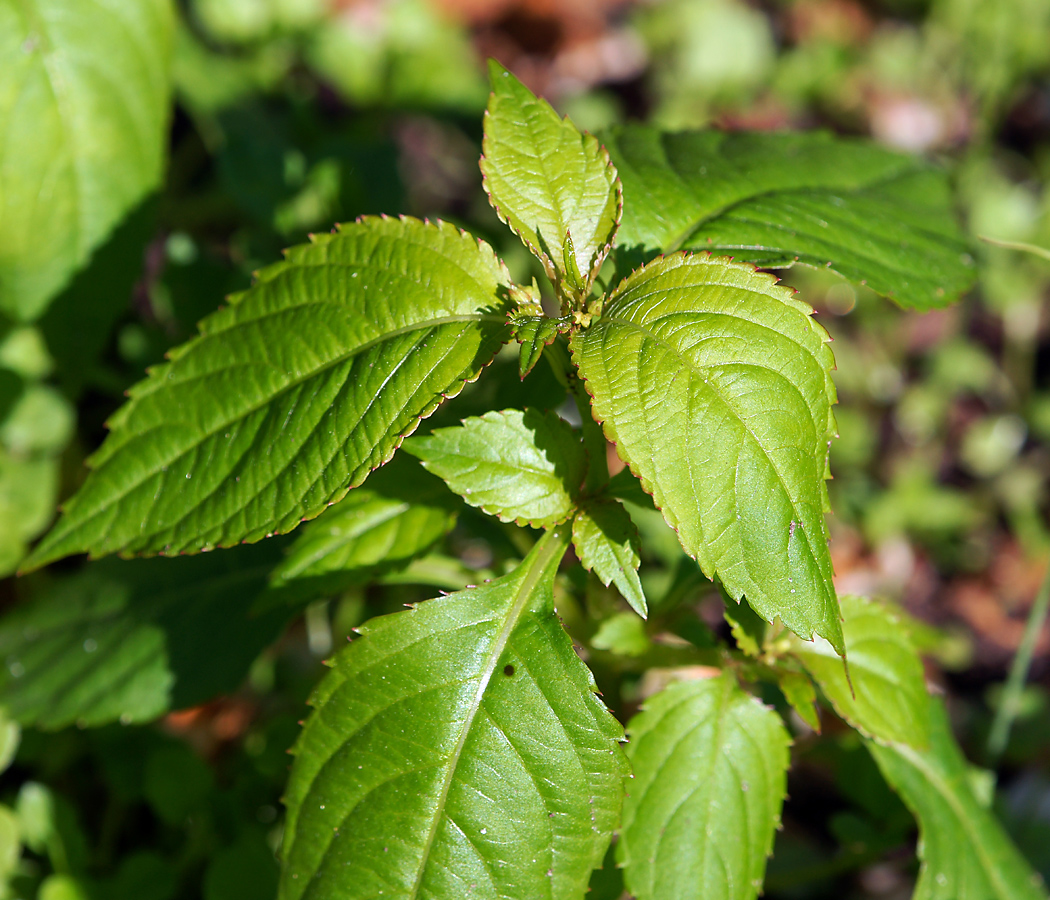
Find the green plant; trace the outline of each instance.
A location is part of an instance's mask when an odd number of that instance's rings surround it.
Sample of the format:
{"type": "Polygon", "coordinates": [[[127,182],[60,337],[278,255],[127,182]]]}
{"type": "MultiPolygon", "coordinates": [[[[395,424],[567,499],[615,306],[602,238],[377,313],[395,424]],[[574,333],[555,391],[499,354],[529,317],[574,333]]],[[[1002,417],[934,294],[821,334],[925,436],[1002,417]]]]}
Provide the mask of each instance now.
{"type": "Polygon", "coordinates": [[[753,898],[760,891],[785,792],[791,740],[784,713],[820,728],[817,694],[862,735],[881,771],[919,820],[923,863],[917,898],[1040,898],[1046,893],[977,795],[940,701],[928,696],[907,621],[873,600],[835,596],[824,516],[835,394],[829,340],[806,304],[755,266],[825,265],[913,309],[947,304],[971,281],[972,262],[952,220],[942,172],[876,147],[817,135],[666,134],[633,125],[603,135],[608,152],[494,63],[481,169],[494,208],[539,260],[553,294],[516,282],[488,245],[444,222],[366,217],[290,250],[134,389],[62,517],[22,566],[29,571],[74,553],[177,555],[260,541],[315,517],[274,567],[264,545],[193,560],[178,582],[137,602],[134,578],[120,588],[89,568],[76,617],[58,601],[26,608],[6,632],[0,696],[17,720],[52,726],[143,720],[206,696],[231,680],[221,649],[181,661],[163,637],[183,628],[183,647],[238,619],[218,599],[246,595],[258,609],[248,650],[266,645],[289,606],[394,577],[458,590],[365,623],[314,692],[287,788],[281,897],[582,897],[615,832],[626,890],[648,898],[753,898]],[[411,438],[421,422],[474,379],[514,339],[523,383],[542,362],[576,402],[579,427],[540,407],[491,409],[411,438]],[[522,528],[490,527],[510,544],[482,584],[465,587],[455,560],[427,554],[467,507],[522,528]],[[665,682],[622,733],[558,615],[586,642],[597,670],[616,671],[618,685],[652,675],[665,682]],[[724,591],[728,634],[722,640],[683,604],[702,571],[724,591]],[[645,547],[666,538],[656,508],[685,550],[659,591],[638,574],[645,547]],[[630,469],[609,477],[607,438],[630,469]],[[171,674],[192,667],[191,688],[171,674]],[[570,545],[582,568],[564,563],[570,545]]]}

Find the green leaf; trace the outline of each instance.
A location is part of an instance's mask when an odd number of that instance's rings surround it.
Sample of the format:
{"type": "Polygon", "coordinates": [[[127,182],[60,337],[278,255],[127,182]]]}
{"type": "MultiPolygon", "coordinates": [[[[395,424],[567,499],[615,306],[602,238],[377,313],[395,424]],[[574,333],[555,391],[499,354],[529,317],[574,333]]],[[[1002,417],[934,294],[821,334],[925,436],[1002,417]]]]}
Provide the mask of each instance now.
{"type": "Polygon", "coordinates": [[[805,666],[839,714],[866,736],[887,741],[905,743],[921,749],[928,745],[927,695],[922,664],[909,639],[906,627],[883,605],[861,597],[845,596],[840,598],[849,675],[841,660],[827,641],[804,642],[792,637],[790,650],[805,666]]]}
{"type": "Polygon", "coordinates": [[[607,153],[593,136],[580,133],[568,118],[561,119],[546,101],[536,97],[514,76],[495,61],[489,61],[492,90],[485,117],[481,167],[485,188],[499,217],[511,227],[543,264],[551,281],[574,294],[586,294],[573,283],[575,275],[589,287],[611,247],[622,209],[621,186],[607,153]]]}
{"type": "Polygon", "coordinates": [[[587,571],[593,570],[604,585],[614,584],[616,588],[638,614],[645,619],[648,609],[637,570],[640,562],[640,545],[637,530],[623,506],[615,500],[592,500],[583,507],[574,520],[572,530],[573,542],[576,554],[587,571]]]}
{"type": "Polygon", "coordinates": [[[0,704],[20,723],[54,730],[74,723],[91,727],[115,721],[128,722],[148,721],[173,708],[184,708],[237,687],[260,651],[277,638],[288,616],[282,611],[251,618],[246,615],[255,595],[264,588],[275,550],[270,544],[178,560],[106,561],[15,608],[0,621],[0,704]]]}
{"type": "Polygon", "coordinates": [[[201,323],[201,336],[177,349],[131,392],[131,400],[111,419],[112,434],[91,460],[93,472],[26,565],[32,568],[85,549],[94,556],[114,552],[179,554],[260,539],[290,529],[323,511],[390,457],[403,438],[448,395],[454,395],[490,361],[497,347],[507,338],[506,271],[488,247],[445,223],[367,218],[288,251],[286,260],[260,271],[255,285],[201,323]]]}
{"type": "Polygon", "coordinates": [[[632,612],[622,612],[613,615],[603,621],[590,641],[592,647],[602,650],[606,650],[622,656],[640,656],[646,653],[652,646],[643,621],[632,612]]]}
{"type": "Polygon", "coordinates": [[[625,804],[618,854],[628,890],[640,900],[750,900],[759,894],[785,794],[790,739],[778,715],[739,688],[733,675],[727,672],[716,678],[675,684],[646,701],[644,710],[629,723],[628,755],[635,772],[625,804]]]}
{"type": "Polygon", "coordinates": [[[0,0],[0,231],[0,310],[17,319],[35,319],[120,220],[161,182],[169,116],[169,66],[173,36],[173,9],[169,0],[111,3],[98,0],[0,0]]]}
{"type": "Polygon", "coordinates": [[[805,673],[781,669],[777,673],[778,685],[786,700],[804,722],[819,733],[821,729],[819,716],[815,705],[816,694],[812,681],[805,673]]]}
{"type": "Polygon", "coordinates": [[[618,743],[622,731],[595,695],[594,680],[576,654],[553,609],[552,580],[569,539],[565,526],[545,534],[518,569],[490,584],[426,602],[408,611],[372,620],[340,655],[312,698],[314,709],[297,744],[289,783],[280,899],[329,896],[423,898],[476,897],[482,900],[515,897],[580,900],[618,822],[626,763],[618,743]]]}
{"type": "Polygon", "coordinates": [[[913,156],[898,154],[867,142],[835,138],[826,134],[755,134],[706,131],[665,134],[649,127],[633,125],[613,129],[602,135],[624,183],[625,211],[617,242],[621,248],[649,253],[682,249],[701,249],[729,255],[765,267],[782,268],[796,263],[829,268],[890,298],[905,308],[926,309],[948,305],[973,282],[975,267],[968,243],[957,225],[946,173],[913,156]]]}
{"type": "Polygon", "coordinates": [[[14,572],[25,555],[29,541],[45,529],[53,517],[58,495],[61,464],[58,458],[22,458],[8,452],[6,448],[0,445],[0,578],[14,572]]]}
{"type": "Polygon", "coordinates": [[[533,369],[541,357],[544,347],[553,343],[559,333],[567,333],[571,324],[571,317],[555,318],[538,315],[534,316],[515,314],[510,317],[510,323],[514,330],[514,337],[520,344],[519,373],[523,380],[533,369]]]}
{"type": "Polygon", "coordinates": [[[829,373],[833,363],[826,333],[809,317],[810,308],[751,267],[701,255],[679,254],[655,260],[626,279],[611,296],[599,321],[571,337],[572,353],[593,399],[594,414],[677,535],[684,549],[699,562],[707,577],[718,576],[733,600],[745,595],[751,607],[769,622],[776,616],[802,636],[823,635],[842,651],[842,638],[823,513],[826,502],[825,476],[835,394],[829,373]]]}
{"type": "Polygon", "coordinates": [[[738,603],[726,602],[724,606],[724,616],[730,627],[731,633],[741,651],[747,655],[756,658],[762,655],[765,645],[768,626],[766,622],[752,610],[750,606],[744,599],[738,603]]]}
{"type": "Polygon", "coordinates": [[[530,409],[524,412],[509,409],[463,420],[463,426],[437,429],[431,435],[413,438],[405,443],[405,449],[422,460],[427,469],[441,478],[468,503],[504,521],[543,527],[565,520],[575,511],[575,499],[586,471],[586,458],[582,442],[570,425],[553,413],[530,409]]]}
{"type": "Polygon", "coordinates": [[[284,560],[270,575],[271,588],[289,599],[300,601],[338,592],[352,585],[363,583],[383,573],[402,569],[412,560],[421,555],[453,528],[459,503],[440,480],[425,472],[418,464],[399,453],[393,461],[373,475],[368,484],[351,491],[348,496],[306,526],[284,560]]]}
{"type": "Polygon", "coordinates": [[[1046,900],[1047,894],[1039,876],[1034,873],[991,813],[980,804],[970,788],[969,767],[952,736],[943,701],[929,696],[927,711],[930,731],[930,749],[922,751],[903,744],[883,747],[868,741],[868,747],[887,781],[895,788],[919,822],[920,836],[918,851],[923,867],[912,900],[1046,900]]]}

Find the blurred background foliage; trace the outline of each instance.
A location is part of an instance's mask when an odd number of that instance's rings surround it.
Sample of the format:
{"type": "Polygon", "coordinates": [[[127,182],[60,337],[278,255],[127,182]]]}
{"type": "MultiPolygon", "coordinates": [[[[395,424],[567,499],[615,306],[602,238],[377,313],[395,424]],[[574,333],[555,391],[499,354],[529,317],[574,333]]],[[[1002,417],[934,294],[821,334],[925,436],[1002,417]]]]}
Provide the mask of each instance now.
{"type": "MultiPolygon", "coordinates": [[[[1050,0],[184,0],[179,7],[172,72],[175,101],[166,184],[130,215],[37,321],[0,326],[0,573],[8,576],[75,486],[124,390],[283,248],[339,221],[376,213],[442,216],[490,240],[518,278],[541,274],[487,205],[477,167],[486,90],[482,62],[493,55],[586,129],[638,118],[669,128],[829,129],[944,160],[954,171],[960,208],[981,263],[979,285],[948,310],[909,315],[823,271],[784,272],[835,338],[840,438],[832,448],[833,551],[839,591],[883,596],[915,618],[934,690],[944,691],[979,784],[1035,867],[1050,881],[1050,631],[1043,627],[1006,748],[988,750],[988,733],[1050,554],[1047,481],[1050,470],[1050,260],[1012,245],[1050,246],[1050,0]]],[[[146,649],[160,632],[168,641],[150,694],[130,698],[114,724],[88,730],[51,707],[42,731],[0,721],[0,897],[52,900],[239,900],[274,896],[282,816],[279,799],[304,703],[326,654],[362,620],[434,593],[418,581],[451,589],[505,569],[523,552],[519,536],[464,508],[453,531],[426,557],[378,585],[351,584],[305,608],[258,601],[250,579],[236,588],[204,651],[172,638],[171,611],[199,588],[210,575],[176,559],[114,564],[103,573],[117,588],[91,587],[76,561],[0,585],[0,602],[81,603],[90,622],[146,649]],[[208,653],[242,661],[213,672],[208,653]]],[[[789,795],[765,894],[777,898],[906,898],[915,878],[914,825],[854,736],[828,716],[819,742],[798,717],[789,795]]],[[[674,637],[701,644],[726,630],[718,597],[686,559],[658,513],[632,506],[648,552],[641,571],[655,612],[648,624],[624,614],[621,598],[591,580],[560,592],[559,611],[596,673],[608,703],[624,721],[657,686],[647,668],[674,664],[674,637]]],[[[484,378],[434,417],[437,426],[493,406],[561,407],[565,392],[542,365],[527,380],[484,378]]],[[[0,625],[6,679],[21,677],[12,653],[39,623],[17,615],[0,625]]],[[[609,866],[595,875],[591,897],[615,899],[623,889],[609,866]]],[[[265,542],[262,566],[278,562],[287,543],[265,542]]],[[[105,631],[63,651],[92,654],[105,631]]],[[[516,350],[493,365],[515,372],[516,350]]]]}

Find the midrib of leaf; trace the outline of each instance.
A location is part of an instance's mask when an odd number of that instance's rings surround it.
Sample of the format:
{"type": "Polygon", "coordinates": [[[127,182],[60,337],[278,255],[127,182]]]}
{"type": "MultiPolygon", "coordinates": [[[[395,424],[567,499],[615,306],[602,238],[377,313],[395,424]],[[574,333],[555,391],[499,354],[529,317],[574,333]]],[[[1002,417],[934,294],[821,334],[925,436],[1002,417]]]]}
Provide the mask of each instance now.
{"type": "MultiPolygon", "coordinates": [[[[928,782],[935,787],[938,793],[945,801],[955,815],[957,820],[962,826],[981,861],[982,869],[994,884],[997,895],[1002,900],[1009,900],[1010,895],[1000,877],[998,867],[989,859],[981,836],[974,830],[973,825],[965,811],[961,807],[955,797],[955,793],[945,784],[945,780],[937,770],[926,763],[922,756],[906,745],[897,743],[892,745],[893,751],[904,757],[916,768],[921,771],[928,782]]],[[[924,859],[927,870],[931,868],[929,859],[924,859]]],[[[964,782],[963,787],[968,789],[964,782]]]]}
{"type": "MultiPolygon", "coordinates": [[[[706,771],[706,780],[698,786],[678,804],[668,817],[665,824],[670,822],[677,813],[699,790],[706,789],[710,793],[711,785],[721,749],[726,717],[725,713],[734,683],[730,682],[728,674],[722,674],[723,685],[716,708],[716,722],[712,745],[714,750],[711,754],[706,771]]],[[[707,870],[709,855],[714,849],[713,842],[703,841],[702,869],[707,870]]],[[[705,823],[709,817],[709,810],[705,810],[705,823]]],[[[728,871],[729,867],[723,866],[723,871],[728,871]]]]}
{"type": "Polygon", "coordinates": [[[445,805],[459,761],[493,673],[519,618],[529,604],[531,593],[548,567],[563,555],[568,546],[571,530],[562,525],[548,531],[540,538],[538,551],[528,572],[520,584],[505,621],[486,659],[477,690],[464,718],[462,729],[450,755],[426,838],[410,897],[417,897],[426,869],[430,853],[443,817],[445,805]]]}
{"type": "MultiPolygon", "coordinates": [[[[669,244],[662,250],[666,254],[678,251],[690,238],[693,234],[711,221],[741,206],[759,199],[774,198],[782,194],[816,194],[821,189],[813,186],[803,186],[794,188],[780,189],[773,188],[745,196],[712,211],[696,220],[688,226],[669,244]]],[[[915,167],[903,165],[900,169],[893,173],[852,188],[827,188],[828,191],[834,190],[839,193],[855,193],[872,189],[893,181],[910,172],[915,171],[915,167]]],[[[696,192],[682,179],[675,168],[668,161],[668,165],[674,172],[677,179],[692,197],[696,192]]],[[[777,224],[763,222],[762,224],[777,224]]]]}
{"type": "MultiPolygon", "coordinates": [[[[729,410],[761,451],[763,457],[775,474],[799,519],[798,524],[802,526],[803,518],[787,486],[784,482],[782,474],[768,454],[762,443],[739,415],[733,406],[715,386],[711,386],[711,381],[705,380],[712,390],[729,410]]],[[[665,340],[639,324],[621,319],[615,316],[604,316],[598,321],[613,323],[628,327],[640,332],[649,339],[664,347],[683,362],[683,367],[689,369],[702,378],[703,372],[694,366],[691,361],[684,357],[680,351],[665,340]]],[[[807,529],[801,528],[806,540],[812,562],[820,569],[819,562],[807,529]]],[[[772,329],[758,325],[768,331],[772,329]]],[[[756,365],[748,368],[761,368],[756,365]]]]}
{"type": "MultiPolygon", "coordinates": [[[[116,494],[109,504],[101,506],[90,516],[85,518],[81,527],[95,519],[147,481],[198,448],[202,443],[232,424],[244,419],[275,401],[279,397],[320,374],[338,366],[384,341],[414,331],[428,331],[437,326],[462,322],[490,321],[504,323],[503,317],[486,314],[479,316],[449,316],[402,328],[386,333],[290,381],[274,393],[239,411],[235,417],[218,423],[214,428],[206,431],[188,447],[159,466],[146,471],[140,479],[132,483],[121,493],[116,494]]],[[[182,385],[214,375],[217,369],[177,382],[170,382],[159,386],[168,387],[172,384],[182,385]]],[[[165,524],[160,530],[166,530],[176,526],[187,517],[197,511],[195,506],[172,523],[165,524]]],[[[388,375],[382,386],[384,387],[408,358],[406,353],[388,375]]],[[[359,421],[367,413],[378,398],[378,391],[362,411],[359,421]]],[[[125,444],[141,439],[149,430],[134,433],[125,444]]],[[[221,482],[216,488],[203,497],[197,507],[223,487],[221,482]]],[[[272,483],[285,470],[281,468],[266,483],[272,483]]],[[[285,467],[295,461],[293,457],[285,467]]],[[[163,423],[158,429],[171,423],[163,423]]]]}

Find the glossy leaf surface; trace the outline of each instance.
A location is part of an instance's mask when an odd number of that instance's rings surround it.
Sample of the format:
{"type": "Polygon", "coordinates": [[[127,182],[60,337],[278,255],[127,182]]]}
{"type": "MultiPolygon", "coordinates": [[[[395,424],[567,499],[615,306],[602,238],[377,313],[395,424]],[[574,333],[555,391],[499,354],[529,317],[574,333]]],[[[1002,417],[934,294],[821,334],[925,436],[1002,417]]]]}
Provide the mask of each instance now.
{"type": "Polygon", "coordinates": [[[613,584],[636,612],[644,618],[647,614],[647,605],[638,574],[640,559],[640,545],[637,530],[623,506],[615,500],[596,500],[586,504],[573,521],[572,533],[575,552],[585,568],[593,571],[606,586],[613,584]]]}
{"type": "Polygon", "coordinates": [[[805,642],[795,639],[791,641],[792,652],[808,670],[840,715],[865,735],[881,740],[908,744],[921,749],[928,745],[929,735],[927,692],[922,664],[908,637],[906,628],[883,604],[856,596],[843,596],[840,600],[849,671],[849,681],[841,659],[826,641],[805,642]]]}
{"type": "Polygon", "coordinates": [[[785,793],[790,739],[778,715],[741,690],[730,673],[715,678],[675,684],[646,701],[645,708],[630,722],[628,752],[635,773],[624,806],[624,819],[617,851],[628,890],[640,900],[749,900],[758,896],[785,793]]]}
{"type": "Polygon", "coordinates": [[[416,220],[366,219],[288,251],[286,260],[262,270],[255,285],[202,323],[200,336],[179,348],[131,392],[131,400],[111,418],[111,436],[90,461],[93,472],[29,561],[34,567],[74,552],[88,551],[95,556],[114,551],[177,554],[250,541],[290,529],[321,512],[385,461],[420,420],[477,375],[509,334],[506,324],[506,272],[489,248],[447,224],[427,224],[416,220]]]}
{"type": "Polygon", "coordinates": [[[607,153],[593,136],[583,134],[567,119],[561,119],[546,101],[535,97],[516,77],[494,61],[490,62],[492,92],[485,117],[482,168],[485,187],[498,214],[519,236],[544,265],[551,280],[561,285],[571,274],[571,262],[565,262],[565,253],[572,252],[579,272],[588,283],[596,275],[615,235],[622,205],[620,185],[607,153]],[[566,235],[571,235],[571,252],[566,249],[566,235]]]}
{"type": "Polygon", "coordinates": [[[459,503],[440,480],[422,470],[419,465],[398,454],[393,461],[374,474],[367,484],[353,490],[341,501],[304,527],[303,532],[289,549],[287,557],[271,574],[271,587],[293,599],[305,599],[327,593],[333,593],[391,571],[396,571],[427,550],[454,527],[459,503]]]}
{"type": "Polygon", "coordinates": [[[930,745],[924,752],[905,745],[880,746],[869,741],[868,747],[887,781],[899,792],[904,802],[918,819],[920,829],[919,856],[923,864],[912,900],[1046,900],[1046,890],[989,810],[976,799],[970,785],[970,770],[953,737],[942,700],[928,697],[930,745]]]}
{"type": "Polygon", "coordinates": [[[406,443],[405,449],[422,460],[425,467],[443,480],[468,503],[502,519],[541,527],[565,520],[575,510],[575,500],[585,473],[586,458],[582,442],[571,426],[552,412],[524,411],[509,409],[466,419],[461,427],[436,429],[431,435],[416,437],[406,443]]]}
{"type": "Polygon", "coordinates": [[[177,560],[107,560],[9,612],[0,623],[0,702],[18,722],[52,730],[70,725],[96,726],[119,720],[124,723],[148,721],[172,709],[200,703],[220,692],[235,689],[260,651],[278,637],[288,615],[282,611],[249,618],[248,611],[275,559],[274,548],[266,545],[177,560]]]}
{"type": "Polygon", "coordinates": [[[315,897],[377,897],[581,900],[593,867],[599,865],[619,816],[626,763],[618,742],[622,731],[597,698],[593,678],[577,656],[553,609],[552,580],[569,539],[567,528],[546,534],[518,569],[495,582],[420,604],[411,610],[372,620],[340,655],[312,698],[314,709],[297,744],[288,795],[281,900],[315,897]]]}
{"type": "Polygon", "coordinates": [[[826,333],[809,317],[810,308],[751,267],[701,255],[678,254],[654,261],[631,276],[612,294],[600,319],[571,338],[572,351],[605,432],[677,533],[684,549],[697,559],[708,578],[718,576],[734,600],[745,594],[751,607],[769,622],[776,616],[801,636],[823,635],[841,652],[842,638],[823,513],[826,503],[825,468],[833,422],[831,405],[836,397],[829,373],[833,363],[826,333]]]}
{"type": "Polygon", "coordinates": [[[34,319],[120,220],[160,183],[164,161],[170,88],[168,71],[174,27],[172,6],[168,0],[76,0],[0,0],[0,310],[15,319],[34,319]]]}
{"type": "Polygon", "coordinates": [[[685,249],[707,250],[775,269],[799,263],[833,269],[854,282],[863,283],[907,308],[926,309],[948,305],[973,282],[975,267],[966,241],[957,224],[945,173],[919,159],[860,141],[838,139],[822,133],[797,134],[725,133],[712,130],[671,134],[635,125],[614,129],[602,135],[623,181],[625,204],[618,244],[621,248],[652,252],[685,249]]]}

